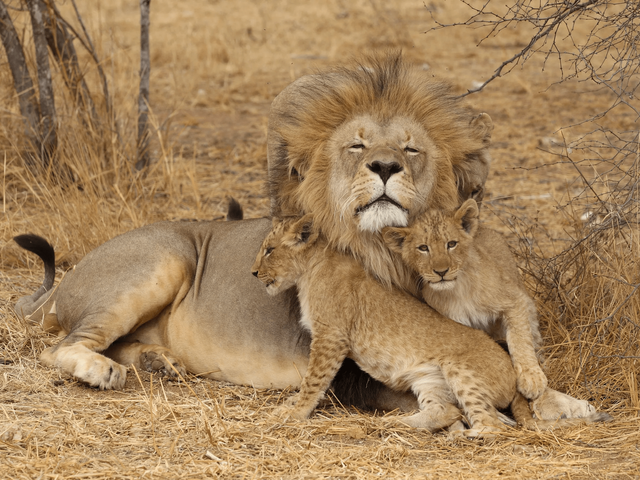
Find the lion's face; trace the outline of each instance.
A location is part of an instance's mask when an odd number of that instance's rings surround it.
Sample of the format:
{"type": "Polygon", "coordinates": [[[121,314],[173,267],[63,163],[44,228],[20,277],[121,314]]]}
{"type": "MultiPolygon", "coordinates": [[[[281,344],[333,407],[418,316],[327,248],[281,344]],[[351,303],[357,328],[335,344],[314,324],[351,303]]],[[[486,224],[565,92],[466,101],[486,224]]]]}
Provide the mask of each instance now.
{"type": "Polygon", "coordinates": [[[385,123],[376,122],[371,116],[362,115],[339,127],[328,143],[326,153],[329,159],[329,187],[327,193],[334,209],[341,212],[343,222],[354,223],[360,231],[377,232],[387,226],[406,226],[411,213],[430,195],[437,177],[436,165],[441,155],[425,131],[417,122],[405,117],[396,117],[385,123]]]}
{"type": "Polygon", "coordinates": [[[477,230],[478,210],[475,200],[469,199],[454,214],[448,214],[441,211],[431,211],[407,228],[387,228],[383,230],[383,237],[388,246],[401,254],[403,262],[417,272],[425,286],[437,291],[448,290],[454,288],[460,272],[464,267],[474,235],[477,230]]]}
{"type": "Polygon", "coordinates": [[[303,217],[290,217],[280,220],[274,218],[272,229],[263,242],[252,267],[252,274],[266,285],[267,291],[270,295],[275,295],[293,286],[302,272],[301,268],[304,263],[305,255],[316,240],[319,234],[312,230],[312,217],[308,215],[303,217]]]}

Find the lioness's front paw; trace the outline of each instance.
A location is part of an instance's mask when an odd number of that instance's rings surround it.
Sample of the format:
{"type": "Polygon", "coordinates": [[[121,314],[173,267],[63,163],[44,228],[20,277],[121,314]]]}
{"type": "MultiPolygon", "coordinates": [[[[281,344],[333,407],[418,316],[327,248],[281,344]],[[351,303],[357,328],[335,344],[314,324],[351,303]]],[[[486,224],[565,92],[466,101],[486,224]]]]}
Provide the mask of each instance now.
{"type": "Polygon", "coordinates": [[[546,376],[538,364],[531,367],[528,367],[516,364],[515,369],[517,377],[517,390],[526,398],[530,400],[534,400],[541,396],[547,387],[548,381],[546,376]]]}
{"type": "Polygon", "coordinates": [[[549,388],[547,388],[539,398],[532,402],[532,408],[536,418],[544,420],[556,420],[560,418],[584,418],[596,413],[596,408],[584,400],[580,400],[549,388]]]}

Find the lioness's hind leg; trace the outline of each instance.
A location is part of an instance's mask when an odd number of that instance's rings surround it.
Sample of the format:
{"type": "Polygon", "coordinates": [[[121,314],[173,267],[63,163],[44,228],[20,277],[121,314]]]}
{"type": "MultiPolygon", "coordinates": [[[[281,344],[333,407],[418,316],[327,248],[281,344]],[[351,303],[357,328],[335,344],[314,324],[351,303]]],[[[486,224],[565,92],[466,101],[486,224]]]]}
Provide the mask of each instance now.
{"type": "Polygon", "coordinates": [[[156,317],[171,304],[174,308],[184,297],[191,286],[191,277],[188,267],[180,257],[167,256],[150,271],[130,277],[124,275],[117,285],[112,285],[107,289],[103,288],[95,274],[94,266],[90,264],[86,272],[79,267],[58,288],[58,318],[60,325],[71,332],[58,345],[43,352],[41,358],[47,364],[56,366],[90,385],[103,389],[118,389],[124,386],[127,368],[98,352],[104,352],[115,342],[156,317]]]}
{"type": "Polygon", "coordinates": [[[186,368],[182,361],[174,356],[168,348],[159,345],[136,342],[122,342],[118,341],[111,345],[103,354],[123,365],[133,365],[137,368],[147,371],[156,373],[160,373],[171,377],[186,376],[186,368]]]}

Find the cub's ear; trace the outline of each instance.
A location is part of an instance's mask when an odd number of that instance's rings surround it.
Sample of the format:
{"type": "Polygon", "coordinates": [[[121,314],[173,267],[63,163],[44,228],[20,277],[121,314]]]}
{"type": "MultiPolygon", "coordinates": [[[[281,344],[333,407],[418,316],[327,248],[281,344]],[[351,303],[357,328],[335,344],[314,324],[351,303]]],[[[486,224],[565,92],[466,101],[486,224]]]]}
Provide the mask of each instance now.
{"type": "Polygon", "coordinates": [[[454,220],[457,224],[461,225],[464,230],[472,236],[474,236],[478,228],[479,212],[477,204],[475,200],[471,198],[465,201],[454,214],[454,220]]]}
{"type": "Polygon", "coordinates": [[[384,227],[381,232],[383,239],[386,245],[392,250],[398,253],[402,253],[402,251],[406,237],[409,233],[409,228],[388,227],[384,227]]]}
{"type": "Polygon", "coordinates": [[[298,244],[312,244],[317,240],[319,233],[314,227],[313,216],[312,214],[306,214],[298,220],[292,225],[290,230],[296,238],[298,244]]]}

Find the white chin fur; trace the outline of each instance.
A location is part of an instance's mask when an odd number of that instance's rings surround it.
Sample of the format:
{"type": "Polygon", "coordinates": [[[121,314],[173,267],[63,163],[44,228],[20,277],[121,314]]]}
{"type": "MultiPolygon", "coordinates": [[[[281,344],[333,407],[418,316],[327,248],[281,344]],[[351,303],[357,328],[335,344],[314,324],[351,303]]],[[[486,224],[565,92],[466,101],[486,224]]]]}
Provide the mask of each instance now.
{"type": "Polygon", "coordinates": [[[408,216],[407,212],[396,206],[387,202],[374,204],[359,214],[359,222],[358,226],[361,231],[378,232],[385,227],[406,227],[408,224],[408,216]]]}
{"type": "Polygon", "coordinates": [[[450,280],[452,281],[442,281],[434,283],[429,283],[429,286],[432,290],[437,291],[443,291],[453,289],[455,285],[455,280],[450,280]]]}

